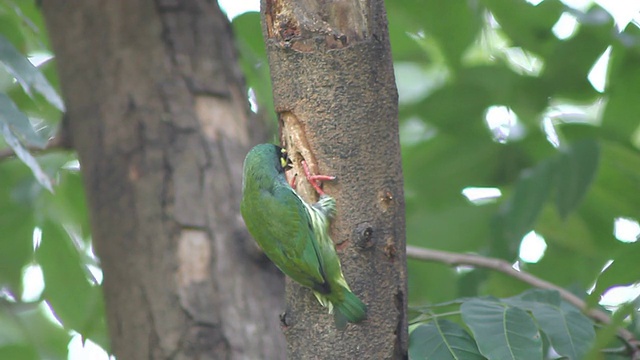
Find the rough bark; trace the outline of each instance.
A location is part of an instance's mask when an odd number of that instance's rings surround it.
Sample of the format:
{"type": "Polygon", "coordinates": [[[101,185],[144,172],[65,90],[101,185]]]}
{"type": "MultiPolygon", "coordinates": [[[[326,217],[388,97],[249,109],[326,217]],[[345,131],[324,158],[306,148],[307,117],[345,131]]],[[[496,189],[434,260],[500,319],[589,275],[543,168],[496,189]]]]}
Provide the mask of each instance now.
{"type": "MultiPolygon", "coordinates": [[[[397,99],[384,5],[382,0],[318,1],[262,0],[263,33],[265,37],[273,84],[275,107],[281,123],[281,138],[301,175],[299,160],[304,159],[310,164],[313,172],[337,176],[337,180],[323,184],[325,191],[337,199],[338,215],[332,227],[332,237],[337,246],[345,276],[355,294],[362,298],[368,306],[368,320],[358,325],[351,325],[344,331],[337,331],[330,316],[319,305],[309,290],[292,283],[287,284],[287,313],[283,319],[288,346],[288,357],[292,359],[399,359],[407,357],[406,272],[403,185],[398,128],[397,99]]],[[[317,199],[302,176],[297,176],[298,190],[310,201],[317,199]]]]}
{"type": "Polygon", "coordinates": [[[276,312],[282,309],[283,280],[281,275],[258,251],[245,229],[239,214],[242,160],[250,146],[265,137],[251,117],[228,22],[215,1],[197,0],[145,0],[62,1],[44,0],[43,8],[57,59],[62,87],[68,110],[68,126],[73,144],[79,155],[88,195],[94,242],[104,273],[104,289],[113,354],[120,360],[137,359],[275,359],[284,357],[285,346],[276,312]]]}

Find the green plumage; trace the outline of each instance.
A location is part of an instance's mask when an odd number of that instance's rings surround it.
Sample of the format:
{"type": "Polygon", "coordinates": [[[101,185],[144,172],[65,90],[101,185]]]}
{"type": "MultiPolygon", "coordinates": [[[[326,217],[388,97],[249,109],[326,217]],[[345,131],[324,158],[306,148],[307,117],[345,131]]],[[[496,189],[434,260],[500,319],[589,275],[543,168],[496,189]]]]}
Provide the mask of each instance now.
{"type": "Polygon", "coordinates": [[[366,305],[352,293],[342,273],[340,263],[333,243],[328,233],[329,224],[336,211],[334,198],[323,194],[317,203],[310,205],[303,201],[287,182],[285,175],[283,152],[281,148],[272,144],[261,144],[254,147],[248,154],[244,162],[243,177],[243,196],[241,204],[241,212],[249,231],[270,260],[285,274],[302,285],[311,288],[321,305],[328,308],[330,313],[335,312],[336,325],[340,328],[346,327],[346,322],[359,322],[366,318],[366,305]]]}

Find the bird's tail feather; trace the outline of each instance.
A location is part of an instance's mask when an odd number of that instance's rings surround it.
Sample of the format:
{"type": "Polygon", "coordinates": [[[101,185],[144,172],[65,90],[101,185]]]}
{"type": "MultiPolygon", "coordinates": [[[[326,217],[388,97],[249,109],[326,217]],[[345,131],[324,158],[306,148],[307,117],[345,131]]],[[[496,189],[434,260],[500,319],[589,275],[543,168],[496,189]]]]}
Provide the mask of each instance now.
{"type": "Polygon", "coordinates": [[[367,310],[366,306],[357,296],[347,289],[343,287],[344,298],[341,302],[333,304],[335,309],[334,319],[337,329],[344,329],[348,322],[357,323],[365,319],[367,310]]]}

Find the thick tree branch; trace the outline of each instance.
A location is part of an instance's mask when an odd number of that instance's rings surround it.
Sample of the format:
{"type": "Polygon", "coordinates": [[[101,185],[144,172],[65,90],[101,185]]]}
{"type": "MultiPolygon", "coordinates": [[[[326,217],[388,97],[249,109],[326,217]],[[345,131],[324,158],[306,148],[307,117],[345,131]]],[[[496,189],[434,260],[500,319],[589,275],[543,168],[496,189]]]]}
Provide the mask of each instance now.
{"type": "Polygon", "coordinates": [[[285,343],[276,314],[283,306],[284,281],[282,275],[252,252],[253,243],[239,215],[243,160],[251,145],[265,141],[264,125],[251,113],[229,21],[215,1],[192,0],[100,1],[71,0],[62,2],[42,1],[42,7],[56,60],[62,93],[67,103],[69,135],[82,167],[88,209],[92,223],[92,242],[104,273],[103,291],[112,352],[118,359],[280,359],[285,357],[285,343]]]}
{"type": "MultiPolygon", "coordinates": [[[[406,251],[408,258],[420,260],[439,262],[454,266],[464,265],[468,266],[485,268],[501,272],[512,277],[538,288],[556,290],[564,300],[570,303],[580,309],[594,320],[604,324],[608,324],[612,321],[609,315],[599,309],[589,308],[586,302],[565,289],[526,272],[517,270],[508,262],[501,259],[492,258],[470,254],[463,254],[431,249],[427,249],[408,245],[406,251]]],[[[639,351],[640,345],[632,333],[625,329],[620,328],[617,333],[635,352],[639,351]]]]}
{"type": "Polygon", "coordinates": [[[280,124],[280,139],[293,163],[294,173],[298,173],[297,190],[305,201],[314,202],[317,194],[304,178],[301,160],[305,161],[312,173],[337,175],[338,179],[324,183],[322,188],[336,200],[339,215],[331,224],[331,237],[336,243],[344,275],[353,291],[368,306],[367,320],[340,331],[335,327],[333,319],[318,304],[309,291],[292,282],[287,286],[287,309],[283,318],[284,332],[288,345],[287,357],[295,359],[340,359],[363,358],[406,359],[408,346],[406,307],[405,211],[398,125],[397,97],[384,0],[330,1],[263,0],[261,6],[263,28],[272,82],[274,105],[280,124]]]}

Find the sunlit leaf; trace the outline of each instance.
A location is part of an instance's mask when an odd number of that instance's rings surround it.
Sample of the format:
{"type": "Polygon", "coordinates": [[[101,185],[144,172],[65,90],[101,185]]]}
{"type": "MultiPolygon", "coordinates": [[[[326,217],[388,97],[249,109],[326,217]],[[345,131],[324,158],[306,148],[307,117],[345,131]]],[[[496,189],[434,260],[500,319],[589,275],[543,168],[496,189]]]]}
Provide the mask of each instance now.
{"type": "Polygon", "coordinates": [[[513,102],[517,102],[520,95],[512,90],[519,80],[519,76],[503,65],[498,64],[489,66],[478,66],[462,69],[452,82],[434,91],[425,100],[407,107],[405,110],[408,116],[416,116],[435,126],[442,132],[460,137],[475,138],[486,136],[490,133],[484,123],[484,115],[487,108],[492,105],[507,105],[513,102]]]}
{"type": "Polygon", "coordinates": [[[0,131],[7,143],[14,151],[17,157],[26,165],[30,168],[38,182],[45,188],[51,192],[53,192],[53,185],[51,180],[47,174],[42,169],[37,161],[15,136],[6,123],[0,123],[0,131]]]}
{"type": "Polygon", "coordinates": [[[68,344],[71,338],[67,331],[51,321],[40,307],[32,310],[20,312],[17,316],[20,320],[21,324],[29,336],[31,344],[37,349],[41,359],[66,359],[68,355],[68,344]]]}
{"type": "Polygon", "coordinates": [[[519,46],[544,56],[552,52],[552,51],[558,41],[551,30],[560,17],[564,8],[564,4],[558,0],[547,0],[535,5],[525,1],[499,0],[482,0],[482,3],[486,5],[497,20],[503,30],[514,43],[514,45],[519,46]]]}
{"type": "Polygon", "coordinates": [[[97,285],[90,282],[78,251],[69,237],[59,224],[45,222],[42,227],[42,241],[40,246],[36,251],[36,258],[42,269],[45,282],[44,297],[51,306],[53,311],[66,328],[75,330],[85,337],[91,338],[96,334],[104,334],[104,324],[102,316],[104,312],[104,307],[101,288],[97,285]]]}
{"type": "Polygon", "coordinates": [[[583,101],[594,100],[598,94],[594,89],[587,78],[594,64],[607,48],[611,41],[615,26],[612,16],[599,6],[593,6],[586,15],[592,18],[598,18],[597,22],[581,25],[576,35],[555,47],[554,51],[548,56],[542,76],[543,80],[552,92],[559,95],[583,101]]]}
{"type": "Polygon", "coordinates": [[[480,138],[468,141],[444,134],[434,139],[411,148],[403,154],[403,163],[406,164],[405,181],[409,197],[414,196],[416,200],[409,198],[410,206],[414,205],[430,208],[442,209],[448,206],[466,205],[471,206],[461,193],[465,187],[483,185],[489,183],[500,160],[500,148],[488,138],[480,138]],[[420,166],[412,166],[408,164],[420,164],[420,166]]]}
{"type": "Polygon", "coordinates": [[[0,21],[0,34],[5,36],[9,41],[23,53],[27,54],[36,51],[48,50],[48,39],[44,32],[45,28],[40,9],[37,0],[25,0],[21,1],[8,1],[0,2],[0,16],[3,18],[0,21]]]}
{"type": "Polygon", "coordinates": [[[11,99],[0,92],[0,123],[6,124],[15,135],[17,135],[22,142],[30,146],[34,146],[42,149],[46,144],[46,139],[44,139],[38,134],[36,132],[30,122],[28,117],[19,109],[16,106],[11,99]]]}
{"type": "Polygon", "coordinates": [[[602,272],[598,278],[595,288],[592,293],[592,302],[596,301],[604,291],[613,286],[619,286],[628,285],[640,282],[640,268],[638,265],[638,259],[640,259],[640,242],[636,242],[631,244],[623,244],[617,255],[613,258],[613,262],[602,272]]]}
{"type": "Polygon", "coordinates": [[[56,106],[59,110],[64,111],[64,105],[62,100],[40,71],[5,38],[0,35],[0,60],[18,81],[26,92],[31,94],[35,91],[41,93],[52,105],[56,106]]]}
{"type": "MultiPolygon", "coordinates": [[[[42,95],[38,94],[31,96],[23,91],[18,85],[8,88],[6,95],[10,97],[18,108],[31,119],[35,119],[37,123],[38,134],[45,139],[54,137],[59,127],[60,122],[63,113],[58,109],[49,103],[42,95]]],[[[58,81],[54,58],[39,65],[39,69],[52,85],[57,88],[58,81]]]]}
{"type": "Polygon", "coordinates": [[[69,229],[80,235],[86,240],[90,239],[88,212],[85,195],[84,186],[82,182],[82,177],[79,171],[62,168],[67,163],[75,159],[75,155],[71,152],[51,152],[38,157],[38,160],[45,172],[51,174],[55,174],[56,182],[55,193],[42,192],[36,200],[36,212],[38,216],[63,224],[69,229]]]}

